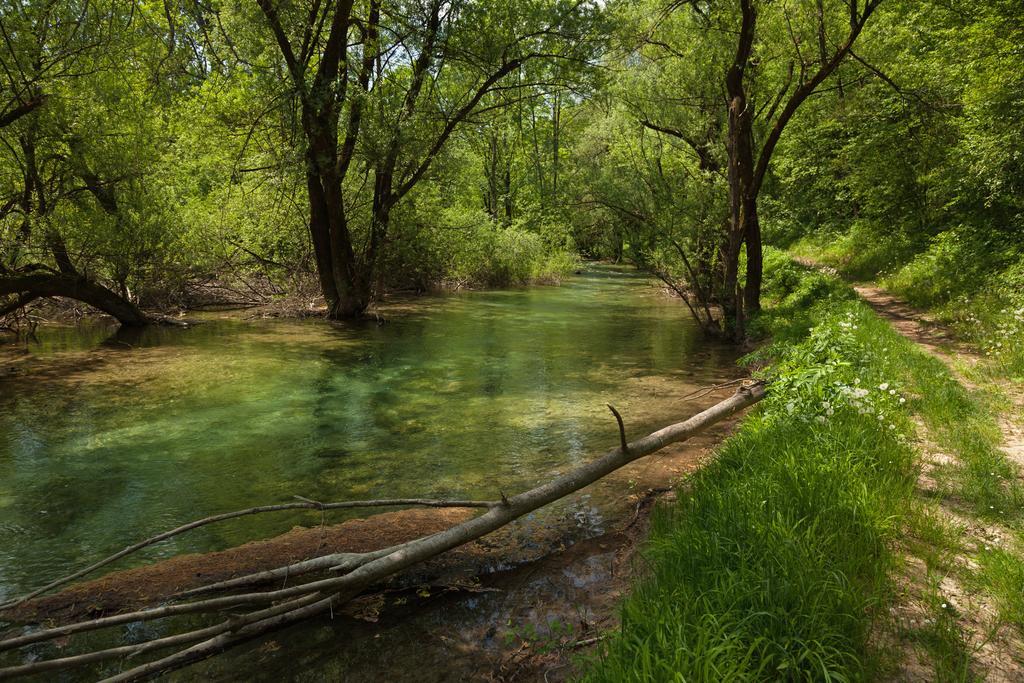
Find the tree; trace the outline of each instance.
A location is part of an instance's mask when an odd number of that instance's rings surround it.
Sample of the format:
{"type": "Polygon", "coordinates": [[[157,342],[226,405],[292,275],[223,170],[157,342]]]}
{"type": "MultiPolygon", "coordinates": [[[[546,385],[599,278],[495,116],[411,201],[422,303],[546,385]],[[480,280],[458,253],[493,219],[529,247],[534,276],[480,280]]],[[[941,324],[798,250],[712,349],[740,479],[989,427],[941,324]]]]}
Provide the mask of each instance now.
{"type": "Polygon", "coordinates": [[[153,223],[138,210],[147,190],[139,184],[153,149],[155,117],[138,106],[150,88],[145,65],[154,52],[153,34],[145,30],[133,35],[135,15],[132,4],[115,0],[107,3],[50,1],[26,5],[0,17],[3,111],[0,135],[3,174],[0,183],[0,314],[7,314],[40,297],[72,297],[107,313],[126,326],[144,326],[150,320],[132,300],[128,280],[148,263],[146,255],[154,249],[153,223]]]}
{"type": "MultiPolygon", "coordinates": [[[[735,2],[686,2],[624,9],[625,47],[631,57],[622,77],[621,93],[639,125],[675,141],[692,156],[694,172],[706,178],[706,185],[692,184],[688,191],[716,193],[715,177],[722,176],[727,190],[726,212],[696,218],[705,231],[708,222],[716,223],[722,235],[716,253],[695,253],[698,265],[687,267],[686,280],[697,297],[720,304],[725,328],[735,338],[743,337],[743,316],[759,311],[763,264],[758,200],[780,138],[798,110],[844,62],[881,0],[834,2],[822,0],[795,4],[739,0],[735,2]],[[746,250],[745,284],[741,283],[739,270],[744,246],[746,250]],[[701,285],[698,273],[714,273],[714,282],[701,285]],[[668,91],[670,98],[651,96],[668,91]]],[[[683,241],[676,239],[682,257],[683,241]]]]}
{"type": "Polygon", "coordinates": [[[864,27],[882,0],[865,0],[862,8],[856,0],[847,2],[849,22],[839,43],[833,43],[829,35],[829,22],[824,0],[817,0],[815,13],[811,22],[818,46],[817,54],[805,54],[807,39],[792,28],[792,20],[784,5],[782,10],[796,60],[790,59],[786,77],[773,100],[761,103],[763,115],[761,124],[769,130],[760,145],[755,142],[754,123],[759,114],[748,94],[756,63],[752,61],[758,30],[758,9],[754,0],[740,0],[740,26],[735,57],[726,75],[725,82],[728,99],[728,120],[727,149],[730,204],[730,227],[724,289],[729,292],[738,287],[737,275],[740,245],[746,244],[746,279],[742,305],[738,297],[727,308],[727,315],[743,305],[750,314],[759,311],[763,268],[761,227],[758,215],[758,198],[773,155],[784,130],[800,107],[846,58],[864,27]],[[797,71],[795,84],[792,77],[795,63],[797,71]]]}
{"type": "MultiPolygon", "coordinates": [[[[900,295],[922,306],[942,305],[962,296],[974,297],[980,289],[1005,287],[1006,295],[1019,290],[1015,274],[995,275],[1019,262],[1024,231],[1024,160],[1019,143],[1024,135],[1022,100],[1024,77],[1017,65],[1024,27],[1017,4],[1010,2],[915,3],[891,0],[880,9],[887,29],[858,44],[850,59],[863,76],[845,88],[842,100],[815,97],[790,129],[777,155],[776,180],[766,222],[777,239],[830,240],[842,252],[844,272],[868,280],[884,270],[900,281],[900,295]]],[[[968,310],[958,302],[957,313],[966,316],[968,310]]]]}
{"type": "MultiPolygon", "coordinates": [[[[304,5],[278,5],[272,0],[259,0],[260,8],[276,44],[300,114],[306,169],[310,230],[319,279],[331,318],[360,316],[372,300],[394,209],[426,176],[458,127],[483,110],[487,95],[516,87],[505,81],[533,59],[570,59],[586,61],[587,29],[598,9],[593,3],[536,0],[528,3],[453,2],[389,2],[370,0],[357,6],[350,0],[333,3],[310,2],[304,5]],[[350,177],[361,170],[373,191],[367,205],[360,205],[359,180],[350,177]]],[[[505,107],[504,98],[496,98],[491,107],[505,107]]]]}

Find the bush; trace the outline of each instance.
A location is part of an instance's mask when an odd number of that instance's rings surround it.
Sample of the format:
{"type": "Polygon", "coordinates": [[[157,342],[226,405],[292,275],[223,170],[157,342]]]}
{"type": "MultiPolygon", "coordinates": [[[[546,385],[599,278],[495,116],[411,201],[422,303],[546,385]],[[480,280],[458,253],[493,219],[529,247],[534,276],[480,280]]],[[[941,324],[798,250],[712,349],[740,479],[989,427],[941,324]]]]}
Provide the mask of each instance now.
{"type": "Polygon", "coordinates": [[[786,253],[773,247],[764,247],[764,266],[763,296],[770,311],[767,316],[763,315],[751,320],[748,326],[749,335],[755,339],[763,339],[770,335],[781,341],[786,340],[797,341],[805,337],[815,322],[812,304],[821,301],[845,301],[856,297],[850,288],[831,276],[792,261],[786,253]]]}
{"type": "Polygon", "coordinates": [[[439,209],[428,217],[426,210],[405,217],[396,228],[395,246],[390,254],[386,270],[389,275],[388,285],[393,288],[425,290],[440,287],[454,288],[471,287],[507,287],[539,282],[556,283],[579,267],[579,258],[568,248],[566,236],[568,228],[549,222],[525,218],[506,226],[495,221],[483,210],[439,209]]]}
{"type": "Polygon", "coordinates": [[[855,280],[870,280],[894,269],[911,258],[921,247],[912,243],[904,232],[891,230],[867,220],[856,220],[845,233],[811,232],[802,240],[793,245],[792,250],[794,254],[811,257],[833,267],[844,277],[855,280]]]}
{"type": "Polygon", "coordinates": [[[966,228],[961,227],[943,232],[933,238],[927,249],[916,255],[882,282],[886,287],[913,305],[921,307],[934,307],[948,302],[956,297],[975,292],[984,284],[989,274],[998,268],[1001,259],[996,254],[991,243],[966,228]]]}

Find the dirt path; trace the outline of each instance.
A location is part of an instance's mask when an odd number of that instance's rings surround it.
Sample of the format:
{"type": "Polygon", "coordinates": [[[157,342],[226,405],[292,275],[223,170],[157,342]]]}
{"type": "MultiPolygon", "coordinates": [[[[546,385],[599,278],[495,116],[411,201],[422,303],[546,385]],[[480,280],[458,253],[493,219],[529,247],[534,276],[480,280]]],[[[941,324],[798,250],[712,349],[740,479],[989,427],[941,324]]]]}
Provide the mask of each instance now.
{"type": "MultiPolygon", "coordinates": [[[[968,580],[979,565],[974,559],[981,550],[994,546],[1009,549],[1014,533],[1011,528],[972,516],[941,484],[940,470],[958,465],[956,458],[936,445],[924,424],[919,422],[919,445],[923,458],[918,487],[923,505],[959,539],[954,553],[936,564],[933,554],[941,554],[939,547],[924,548],[913,542],[906,544],[904,570],[898,580],[900,592],[890,612],[895,623],[894,633],[878,635],[881,646],[896,650],[897,668],[891,680],[944,680],[952,674],[957,678],[979,676],[988,681],[1024,681],[1024,645],[1017,631],[1000,619],[995,600],[968,580]],[[964,662],[936,662],[925,641],[940,636],[944,633],[961,641],[964,662]],[[942,606],[937,618],[936,603],[942,606]]],[[[855,285],[857,295],[900,334],[943,362],[963,385],[974,392],[980,387],[965,374],[984,359],[975,351],[958,342],[951,330],[875,285],[855,285]]],[[[1019,473],[1024,472],[1024,428],[1018,421],[1024,401],[1021,390],[1005,380],[992,380],[1002,395],[1009,399],[1011,409],[996,417],[1002,434],[1002,450],[1016,465],[1019,473]]]]}
{"type": "MultiPolygon", "coordinates": [[[[976,366],[984,360],[976,351],[959,342],[951,330],[930,318],[927,314],[916,309],[880,288],[869,285],[854,285],[855,291],[879,316],[888,321],[896,331],[945,363],[957,379],[969,389],[976,389],[977,385],[965,376],[963,369],[976,366]]],[[[1003,442],[1001,449],[1024,473],[1024,427],[1018,419],[1024,410],[1024,391],[1007,380],[997,381],[993,380],[1002,395],[1006,397],[1012,409],[997,416],[1003,442]]]]}
{"type": "Polygon", "coordinates": [[[947,364],[959,376],[955,363],[957,356],[968,356],[973,364],[978,360],[977,356],[958,343],[949,329],[931,319],[925,314],[878,287],[867,285],[854,285],[854,290],[879,316],[888,321],[895,330],[947,364]]]}

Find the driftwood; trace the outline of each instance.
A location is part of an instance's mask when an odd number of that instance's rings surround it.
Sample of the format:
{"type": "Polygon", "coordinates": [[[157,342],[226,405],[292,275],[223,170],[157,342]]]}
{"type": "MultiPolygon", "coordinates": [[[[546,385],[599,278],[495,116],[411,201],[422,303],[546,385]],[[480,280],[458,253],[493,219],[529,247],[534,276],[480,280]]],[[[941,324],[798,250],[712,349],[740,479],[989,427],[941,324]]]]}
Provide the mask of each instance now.
{"type": "Polygon", "coordinates": [[[627,444],[622,417],[610,406],[619,426],[620,446],[586,464],[530,490],[511,497],[501,496],[501,501],[441,501],[414,499],[336,503],[301,502],[258,507],[199,520],[129,547],[115,555],[29,594],[33,596],[79,577],[140,548],[201,525],[245,515],[284,509],[330,509],[384,505],[418,505],[476,507],[486,510],[481,515],[437,533],[375,552],[328,555],[274,570],[233,579],[183,593],[170,604],[52,628],[0,641],[1,651],[103,628],[184,614],[209,613],[231,608],[235,614],[215,625],[135,644],[0,669],[0,679],[62,669],[114,658],[137,657],[161,649],[184,648],[162,658],[133,667],[107,680],[112,681],[137,681],[177,669],[224,651],[229,647],[334,608],[380,582],[412,566],[495,531],[518,518],[581,489],[633,461],[688,438],[761,400],[765,395],[765,385],[756,382],[742,387],[732,396],[682,422],[673,424],[627,444]],[[257,585],[274,579],[328,570],[339,575],[274,590],[254,591],[190,601],[195,596],[257,585]],[[239,613],[243,607],[255,607],[255,611],[239,613]]]}

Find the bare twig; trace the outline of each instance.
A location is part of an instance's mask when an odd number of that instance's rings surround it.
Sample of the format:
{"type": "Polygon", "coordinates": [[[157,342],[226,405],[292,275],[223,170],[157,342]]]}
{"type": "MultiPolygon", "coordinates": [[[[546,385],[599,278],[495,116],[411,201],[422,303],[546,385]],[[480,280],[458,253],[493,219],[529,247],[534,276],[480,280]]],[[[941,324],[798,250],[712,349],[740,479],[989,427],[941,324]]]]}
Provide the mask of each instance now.
{"type": "Polygon", "coordinates": [[[606,404],[607,406],[614,416],[617,422],[619,431],[620,441],[620,447],[623,453],[628,453],[628,444],[625,432],[624,423],[620,414],[614,406],[610,404],[606,404]]]}
{"type": "Polygon", "coordinates": [[[742,383],[752,381],[748,378],[738,378],[726,382],[699,389],[683,396],[678,400],[683,401],[692,399],[701,398],[721,389],[744,384],[742,383]]]}
{"type": "Polygon", "coordinates": [[[608,636],[605,635],[601,635],[593,637],[579,640],[573,643],[568,646],[574,649],[584,647],[595,644],[603,640],[608,636]]]}

